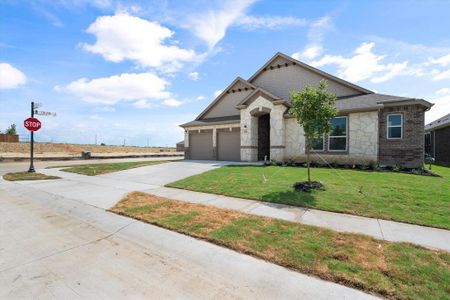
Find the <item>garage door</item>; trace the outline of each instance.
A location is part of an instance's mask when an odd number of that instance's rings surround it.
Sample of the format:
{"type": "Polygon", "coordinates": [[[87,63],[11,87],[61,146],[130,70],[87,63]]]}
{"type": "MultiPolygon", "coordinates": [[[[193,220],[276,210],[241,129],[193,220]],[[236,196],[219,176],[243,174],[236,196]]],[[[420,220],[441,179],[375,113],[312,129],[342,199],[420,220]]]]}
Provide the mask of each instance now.
{"type": "Polygon", "coordinates": [[[203,131],[199,133],[197,132],[190,132],[189,137],[189,145],[191,153],[191,159],[198,160],[214,160],[213,154],[212,135],[212,130],[207,131],[203,131]]]}
{"type": "Polygon", "coordinates": [[[240,161],[240,128],[233,128],[232,132],[228,129],[220,130],[217,131],[217,140],[218,160],[229,161],[240,161]]]}

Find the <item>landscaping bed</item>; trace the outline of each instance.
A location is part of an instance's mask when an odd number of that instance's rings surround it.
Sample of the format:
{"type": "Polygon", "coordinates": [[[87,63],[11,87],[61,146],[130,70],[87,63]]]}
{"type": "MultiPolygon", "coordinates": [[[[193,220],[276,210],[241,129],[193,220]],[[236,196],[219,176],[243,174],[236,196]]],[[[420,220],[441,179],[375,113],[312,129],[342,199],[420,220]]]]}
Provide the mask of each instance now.
{"type": "Polygon", "coordinates": [[[211,242],[305,273],[314,275],[326,280],[335,282],[393,299],[447,299],[450,291],[450,253],[443,251],[435,251],[405,243],[397,243],[378,240],[362,235],[336,232],[322,228],[264,217],[255,216],[232,210],[172,200],[139,192],[134,192],[129,194],[111,209],[111,211],[211,242]]]}
{"type": "Polygon", "coordinates": [[[389,171],[368,171],[345,169],[315,168],[311,169],[312,179],[324,184],[321,189],[308,192],[296,192],[293,187],[294,183],[307,180],[307,169],[299,167],[261,166],[225,166],[169,184],[168,186],[196,191],[264,201],[312,208],[329,211],[338,212],[428,226],[450,229],[450,167],[433,166],[433,171],[443,177],[421,176],[389,171]]]}
{"type": "MultiPolygon", "coordinates": [[[[139,161],[137,162],[130,162],[108,163],[86,164],[72,166],[62,169],[62,171],[80,174],[90,176],[105,174],[124,170],[146,166],[165,163],[170,161],[139,161]]],[[[50,168],[61,168],[67,166],[56,166],[50,168]]]]}

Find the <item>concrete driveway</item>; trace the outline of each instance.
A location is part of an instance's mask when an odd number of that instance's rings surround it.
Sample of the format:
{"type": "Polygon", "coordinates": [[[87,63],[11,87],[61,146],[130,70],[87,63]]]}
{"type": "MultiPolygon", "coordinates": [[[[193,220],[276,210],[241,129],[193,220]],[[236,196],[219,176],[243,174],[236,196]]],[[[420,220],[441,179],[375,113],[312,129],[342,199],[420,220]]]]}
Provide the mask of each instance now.
{"type": "Polygon", "coordinates": [[[129,190],[158,186],[170,181],[218,167],[216,163],[175,162],[157,166],[146,167],[118,173],[94,177],[69,174],[63,180],[31,182],[18,184],[0,180],[0,299],[34,298],[101,299],[181,298],[270,299],[370,299],[375,297],[356,290],[291,271],[279,266],[202,241],[110,213],[102,209],[111,205],[110,197],[120,197],[129,190]],[[161,174],[162,168],[171,172],[161,174]],[[133,183],[127,182],[124,178],[132,179],[133,183]],[[107,185],[110,189],[101,189],[107,185]]]}

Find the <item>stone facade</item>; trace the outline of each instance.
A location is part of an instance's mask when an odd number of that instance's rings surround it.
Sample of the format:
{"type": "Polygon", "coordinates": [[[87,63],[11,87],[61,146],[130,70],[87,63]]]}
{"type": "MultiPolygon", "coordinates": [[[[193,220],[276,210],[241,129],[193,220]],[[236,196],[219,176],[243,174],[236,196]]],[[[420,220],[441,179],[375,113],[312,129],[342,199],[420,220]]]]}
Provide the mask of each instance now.
{"type": "Polygon", "coordinates": [[[376,111],[369,112],[353,113],[348,115],[349,129],[349,156],[356,157],[366,160],[377,161],[378,149],[378,112],[376,111]]]}
{"type": "Polygon", "coordinates": [[[285,160],[295,160],[300,157],[303,157],[305,153],[305,140],[303,128],[297,122],[296,118],[286,118],[285,121],[285,139],[286,143],[285,154],[285,160]]]}
{"type": "Polygon", "coordinates": [[[379,114],[379,157],[378,157],[380,165],[388,165],[386,166],[398,165],[405,167],[414,168],[423,166],[424,144],[424,110],[422,106],[418,105],[411,105],[407,106],[403,106],[387,107],[382,109],[379,114]],[[403,115],[403,137],[400,139],[387,139],[387,115],[391,113],[399,113],[403,115]]]}
{"type": "Polygon", "coordinates": [[[280,161],[284,159],[285,141],[284,114],[286,107],[280,104],[275,105],[269,100],[260,95],[259,97],[249,104],[245,109],[241,109],[241,160],[246,161],[256,161],[258,158],[258,114],[269,113],[270,115],[270,158],[274,160],[280,161]]]}

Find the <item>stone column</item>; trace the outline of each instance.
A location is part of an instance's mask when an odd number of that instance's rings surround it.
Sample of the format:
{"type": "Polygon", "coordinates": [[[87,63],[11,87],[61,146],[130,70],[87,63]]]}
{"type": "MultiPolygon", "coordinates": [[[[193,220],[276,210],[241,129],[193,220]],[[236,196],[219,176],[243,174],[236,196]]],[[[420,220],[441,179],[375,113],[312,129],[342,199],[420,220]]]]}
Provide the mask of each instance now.
{"type": "Polygon", "coordinates": [[[190,155],[189,140],[189,131],[185,129],[184,136],[184,145],[185,159],[190,159],[190,155]]]}
{"type": "Polygon", "coordinates": [[[217,132],[216,128],[213,128],[212,135],[212,139],[213,139],[212,143],[213,147],[213,157],[216,161],[218,159],[217,146],[217,132]]]}
{"type": "Polygon", "coordinates": [[[258,141],[257,133],[257,118],[250,115],[248,111],[242,108],[241,113],[241,128],[240,126],[241,134],[241,161],[257,161],[257,139],[258,141]]]}
{"type": "Polygon", "coordinates": [[[270,113],[270,156],[271,160],[280,161],[284,161],[285,143],[285,130],[284,113],[286,109],[284,105],[274,105],[274,106],[270,113]]]}

